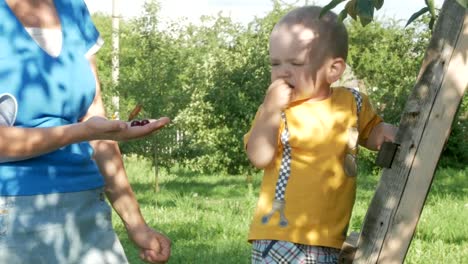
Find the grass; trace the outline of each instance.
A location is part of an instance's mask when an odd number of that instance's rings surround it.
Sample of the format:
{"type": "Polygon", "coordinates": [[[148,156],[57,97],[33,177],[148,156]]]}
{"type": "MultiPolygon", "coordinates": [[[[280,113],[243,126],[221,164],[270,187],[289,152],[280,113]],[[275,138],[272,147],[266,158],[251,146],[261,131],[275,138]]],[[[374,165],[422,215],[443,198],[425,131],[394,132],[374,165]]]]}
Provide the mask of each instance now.
{"type": "MultiPolygon", "coordinates": [[[[169,263],[237,264],[250,263],[250,244],[246,242],[247,232],[255,205],[261,178],[260,174],[253,175],[253,187],[249,188],[245,176],[217,175],[204,175],[173,168],[170,172],[160,171],[160,191],[156,194],[154,186],[154,173],[150,162],[132,157],[127,157],[125,161],[128,175],[139,200],[143,215],[150,225],[168,235],[172,241],[172,256],[169,263]]],[[[468,169],[456,170],[448,168],[438,170],[406,259],[406,263],[464,263],[468,258],[468,169]]],[[[353,213],[350,231],[359,230],[378,181],[379,173],[360,175],[357,198],[353,213]]],[[[128,239],[123,227],[114,212],[114,226],[126,251],[130,264],[144,263],[139,260],[137,250],[128,239]]]]}

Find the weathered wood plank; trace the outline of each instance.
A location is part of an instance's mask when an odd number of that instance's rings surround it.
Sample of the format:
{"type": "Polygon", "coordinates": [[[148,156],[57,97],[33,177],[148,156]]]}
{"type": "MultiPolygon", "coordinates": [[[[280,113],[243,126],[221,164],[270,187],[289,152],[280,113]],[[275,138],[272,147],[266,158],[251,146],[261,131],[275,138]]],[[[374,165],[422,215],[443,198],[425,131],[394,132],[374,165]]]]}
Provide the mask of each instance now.
{"type": "Polygon", "coordinates": [[[350,264],[354,258],[355,252],[356,254],[357,245],[359,237],[359,233],[355,232],[352,232],[347,238],[342,247],[341,250],[339,257],[339,263],[342,264],[350,264]]]}
{"type": "Polygon", "coordinates": [[[392,168],[384,169],[382,176],[367,213],[359,239],[357,252],[353,263],[402,263],[406,254],[433,178],[436,166],[449,133],[456,110],[467,87],[468,79],[468,58],[466,42],[468,37],[466,29],[467,10],[459,5],[455,0],[447,0],[444,4],[424,60],[418,80],[404,110],[397,135],[396,141],[400,146],[396,154],[392,168]]]}

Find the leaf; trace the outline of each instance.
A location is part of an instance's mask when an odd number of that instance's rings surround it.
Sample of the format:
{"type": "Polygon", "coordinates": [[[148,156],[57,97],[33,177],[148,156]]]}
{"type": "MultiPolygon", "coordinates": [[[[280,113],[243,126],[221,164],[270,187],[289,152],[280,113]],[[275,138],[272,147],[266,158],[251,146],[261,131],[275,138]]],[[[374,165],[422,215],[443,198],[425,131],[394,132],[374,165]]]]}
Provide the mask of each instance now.
{"type": "Polygon", "coordinates": [[[415,20],[419,17],[425,13],[429,11],[429,8],[427,7],[425,7],[423,8],[417,12],[412,15],[405,26],[406,27],[415,20]]]}
{"type": "Polygon", "coordinates": [[[373,4],[372,3],[373,0],[357,0],[356,12],[360,19],[362,26],[366,26],[368,24],[373,20],[374,8],[373,4]]]}
{"type": "Polygon", "coordinates": [[[425,0],[426,5],[429,9],[430,13],[433,19],[434,18],[436,17],[434,4],[434,0],[425,0]]]}
{"type": "Polygon", "coordinates": [[[140,112],[142,108],[142,106],[139,102],[134,108],[129,115],[128,120],[128,121],[132,121],[140,112]]]}
{"type": "Polygon", "coordinates": [[[376,10],[378,10],[383,6],[384,2],[384,0],[373,0],[373,4],[376,10]]]}
{"type": "Polygon", "coordinates": [[[346,0],[332,0],[330,3],[323,7],[322,11],[320,12],[320,16],[319,16],[320,18],[326,13],[334,8],[339,4],[345,1],[346,0]]]}
{"type": "Polygon", "coordinates": [[[345,9],[350,16],[355,20],[357,19],[356,12],[356,0],[351,0],[345,5],[345,9]]]}
{"type": "Polygon", "coordinates": [[[341,11],[338,16],[338,21],[343,22],[345,18],[346,18],[348,14],[346,9],[345,9],[341,11]]]}
{"type": "Polygon", "coordinates": [[[456,0],[462,7],[467,8],[468,8],[468,0],[456,0]]]}

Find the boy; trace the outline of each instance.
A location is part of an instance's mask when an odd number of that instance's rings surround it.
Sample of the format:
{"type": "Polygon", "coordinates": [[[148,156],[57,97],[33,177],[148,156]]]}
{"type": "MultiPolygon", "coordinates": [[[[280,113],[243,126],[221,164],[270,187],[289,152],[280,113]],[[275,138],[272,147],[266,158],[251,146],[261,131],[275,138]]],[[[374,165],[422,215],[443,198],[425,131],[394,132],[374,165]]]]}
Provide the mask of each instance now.
{"type": "Polygon", "coordinates": [[[309,6],[295,9],[284,16],[275,26],[270,36],[271,84],[266,93],[263,103],[259,108],[251,129],[244,139],[248,157],[253,165],[264,170],[264,175],[259,198],[248,238],[253,245],[252,263],[336,263],[345,238],[355,197],[356,179],[356,158],[357,144],[376,151],[384,141],[393,141],[396,128],[386,123],[374,112],[367,97],[354,90],[345,88],[333,88],[329,86],[340,78],[345,69],[348,45],[347,30],[331,11],[319,18],[321,7],[309,6]]]}

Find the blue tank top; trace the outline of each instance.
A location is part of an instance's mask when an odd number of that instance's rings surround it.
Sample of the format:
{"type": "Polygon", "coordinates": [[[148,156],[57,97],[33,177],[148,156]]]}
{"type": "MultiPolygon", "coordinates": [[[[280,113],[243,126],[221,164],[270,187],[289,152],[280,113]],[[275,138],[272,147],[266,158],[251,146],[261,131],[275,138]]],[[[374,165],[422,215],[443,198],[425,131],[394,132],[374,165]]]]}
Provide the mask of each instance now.
{"type": "MultiPolygon", "coordinates": [[[[99,34],[92,21],[88,10],[83,0],[54,0],[55,6],[60,19],[63,41],[61,53],[58,57],[52,57],[37,44],[26,31],[4,0],[0,0],[0,93],[9,93],[16,97],[18,104],[18,111],[15,126],[22,127],[48,127],[64,125],[75,123],[85,115],[94,98],[95,92],[95,79],[85,54],[97,41],[99,34]]],[[[4,163],[0,163],[0,195],[7,196],[45,194],[59,192],[73,192],[97,188],[103,186],[104,182],[95,162],[92,158],[93,152],[92,148],[88,142],[83,142],[64,147],[48,154],[22,161],[4,163]]]]}

